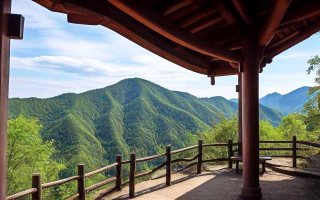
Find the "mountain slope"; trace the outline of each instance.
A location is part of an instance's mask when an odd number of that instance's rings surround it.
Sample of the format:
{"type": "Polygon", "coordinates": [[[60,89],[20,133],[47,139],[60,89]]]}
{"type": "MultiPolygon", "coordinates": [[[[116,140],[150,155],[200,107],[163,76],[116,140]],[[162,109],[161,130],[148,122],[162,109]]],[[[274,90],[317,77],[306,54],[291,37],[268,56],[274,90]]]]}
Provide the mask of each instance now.
{"type": "Polygon", "coordinates": [[[260,99],[260,103],[264,105],[275,109],[278,110],[287,115],[287,114],[297,112],[299,113],[304,108],[304,104],[313,96],[308,96],[308,91],[311,87],[301,87],[287,94],[283,95],[276,93],[269,94],[264,97],[260,99]]]}
{"type": "MultiPolygon", "coordinates": [[[[108,162],[113,162],[116,154],[122,154],[127,160],[131,151],[135,151],[138,157],[142,157],[157,154],[164,151],[164,146],[171,144],[173,149],[181,148],[195,141],[194,132],[209,129],[213,122],[218,122],[223,114],[228,118],[232,117],[237,109],[237,104],[222,97],[198,98],[187,93],[171,91],[153,83],[142,79],[135,78],[121,81],[111,86],[78,94],[70,93],[47,99],[28,98],[24,99],[15,98],[9,100],[9,118],[14,118],[22,114],[28,117],[38,117],[43,127],[41,133],[46,140],[55,140],[55,146],[59,150],[55,156],[57,160],[66,163],[67,169],[60,174],[62,178],[70,175],[79,162],[86,164],[88,171],[96,169],[108,162]]],[[[264,106],[260,111],[264,113],[261,117],[270,121],[275,125],[280,122],[279,113],[264,106]]]]}
{"type": "MultiPolygon", "coordinates": [[[[284,115],[284,114],[277,110],[263,105],[261,104],[259,104],[259,117],[260,119],[269,121],[273,126],[278,126],[280,124],[281,120],[284,115]]],[[[235,99],[230,99],[229,102],[233,103],[235,105],[235,109],[237,109],[238,105],[238,99],[237,99],[233,98],[235,99]]]]}

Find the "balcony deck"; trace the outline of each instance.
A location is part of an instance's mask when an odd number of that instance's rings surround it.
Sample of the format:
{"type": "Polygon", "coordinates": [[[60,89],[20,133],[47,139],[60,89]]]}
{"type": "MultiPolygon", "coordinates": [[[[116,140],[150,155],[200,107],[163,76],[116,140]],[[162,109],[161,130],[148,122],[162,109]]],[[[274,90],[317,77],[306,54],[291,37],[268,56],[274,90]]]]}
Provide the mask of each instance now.
{"type": "MultiPolygon", "coordinates": [[[[242,178],[241,169],[239,174],[235,174],[235,169],[230,169],[223,166],[218,167],[209,168],[200,175],[172,174],[172,186],[168,187],[164,186],[165,178],[161,178],[153,180],[146,181],[136,184],[136,194],[134,199],[139,199],[157,200],[161,199],[196,200],[202,199],[203,200],[215,199],[224,200],[233,200],[239,198],[239,191],[241,191],[242,183],[242,178]]],[[[260,183],[262,188],[263,199],[268,200],[302,200],[300,199],[311,200],[320,199],[320,178],[308,178],[296,177],[276,172],[268,168],[267,171],[260,179],[260,183]]],[[[126,187],[120,192],[115,193],[108,197],[102,198],[103,200],[112,199],[122,200],[123,199],[129,199],[128,194],[128,187],[126,187]]]]}

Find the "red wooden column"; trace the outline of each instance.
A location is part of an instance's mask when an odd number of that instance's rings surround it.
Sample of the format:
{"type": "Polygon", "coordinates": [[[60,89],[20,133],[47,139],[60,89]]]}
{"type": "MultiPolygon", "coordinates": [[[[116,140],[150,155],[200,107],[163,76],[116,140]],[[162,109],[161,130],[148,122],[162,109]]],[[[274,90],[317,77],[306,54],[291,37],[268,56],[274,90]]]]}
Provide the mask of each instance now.
{"type": "Polygon", "coordinates": [[[256,38],[257,34],[251,27],[245,39],[245,42],[243,48],[243,57],[244,55],[242,78],[242,128],[243,156],[243,185],[241,195],[244,199],[261,199],[262,194],[259,182],[259,73],[258,50],[256,38]]]}
{"type": "Polygon", "coordinates": [[[0,199],[6,199],[6,178],[7,180],[6,173],[7,175],[6,166],[6,162],[7,140],[7,126],[8,104],[8,95],[9,75],[10,45],[10,41],[8,33],[8,18],[11,11],[11,0],[1,0],[0,3],[0,63],[0,199]]]}
{"type": "Polygon", "coordinates": [[[239,141],[240,145],[238,145],[238,155],[241,156],[242,154],[242,89],[241,91],[242,85],[242,75],[240,72],[238,75],[238,143],[239,141]]]}

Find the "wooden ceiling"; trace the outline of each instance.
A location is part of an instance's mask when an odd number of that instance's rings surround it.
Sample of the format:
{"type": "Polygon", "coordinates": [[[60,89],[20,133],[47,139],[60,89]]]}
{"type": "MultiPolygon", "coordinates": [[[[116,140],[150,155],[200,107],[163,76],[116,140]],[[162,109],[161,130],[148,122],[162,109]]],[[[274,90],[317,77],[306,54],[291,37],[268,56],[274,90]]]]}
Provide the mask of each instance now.
{"type": "Polygon", "coordinates": [[[68,14],[68,22],[89,25],[101,25],[109,28],[150,51],[174,63],[192,71],[214,77],[219,76],[234,75],[239,72],[238,66],[242,61],[242,46],[243,40],[249,27],[254,27],[257,34],[257,41],[261,55],[261,68],[272,62],[274,57],[293,46],[306,39],[320,30],[320,0],[32,0],[52,11],[68,14]]]}

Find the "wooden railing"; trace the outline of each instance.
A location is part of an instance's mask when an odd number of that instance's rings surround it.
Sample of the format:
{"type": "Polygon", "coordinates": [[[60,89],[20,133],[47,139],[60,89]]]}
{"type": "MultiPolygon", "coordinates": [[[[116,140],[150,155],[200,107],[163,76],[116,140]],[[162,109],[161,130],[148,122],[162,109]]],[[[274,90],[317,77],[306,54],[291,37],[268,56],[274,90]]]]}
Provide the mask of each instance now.
{"type": "Polygon", "coordinates": [[[291,148],[268,148],[259,148],[260,151],[290,151],[292,152],[291,155],[272,155],[272,157],[279,157],[288,158],[292,158],[292,167],[297,167],[297,158],[304,158],[306,157],[297,155],[297,151],[303,151],[314,150],[310,148],[297,148],[297,144],[302,144],[314,147],[320,148],[320,144],[318,143],[303,141],[298,141],[296,140],[296,136],[292,136],[292,141],[260,141],[260,145],[261,143],[276,144],[292,144],[291,148]]]}
{"type": "MultiPolygon", "coordinates": [[[[38,200],[42,199],[42,190],[51,187],[73,181],[77,181],[77,193],[66,199],[71,200],[78,199],[81,200],[85,200],[85,195],[94,190],[111,183],[115,184],[104,195],[110,194],[116,191],[120,191],[124,185],[129,184],[129,196],[130,198],[134,197],[135,191],[135,179],[150,175],[164,167],[167,169],[165,174],[167,187],[171,185],[171,181],[172,163],[181,162],[192,162],[177,171],[181,171],[191,167],[197,165],[197,174],[201,174],[202,168],[202,163],[225,161],[227,161],[230,169],[232,166],[232,162],[230,158],[237,152],[242,143],[235,143],[229,138],[227,143],[223,143],[203,144],[202,140],[198,140],[198,145],[188,147],[172,151],[170,146],[166,146],[166,153],[156,155],[137,159],[135,153],[130,153],[130,160],[122,161],[122,155],[116,155],[116,162],[112,164],[94,171],[85,174],[85,167],[82,163],[78,165],[78,175],[52,182],[41,184],[41,174],[32,174],[32,188],[7,197],[6,200],[11,200],[28,195],[32,194],[32,200],[38,200]],[[85,185],[85,179],[102,172],[115,168],[116,168],[116,176],[95,184],[86,188],[85,185]],[[228,147],[228,157],[219,158],[203,159],[203,147],[228,147]],[[144,162],[156,159],[162,157],[166,157],[166,161],[151,170],[147,172],[136,174],[136,163],[144,162]],[[189,158],[179,158],[172,160],[172,155],[184,152],[193,149],[197,149],[197,154],[189,158]],[[122,183],[122,165],[124,165],[129,163],[129,180],[122,183]],[[232,149],[236,145],[238,149],[232,149]]],[[[296,167],[296,159],[302,156],[297,156],[297,150],[309,150],[304,148],[297,148],[297,142],[302,144],[320,148],[320,144],[303,141],[296,141],[296,137],[294,136],[292,141],[260,141],[260,143],[292,143],[292,148],[260,148],[261,151],[269,150],[284,151],[292,151],[292,155],[278,155],[273,157],[293,157],[293,167],[296,167]]]]}

